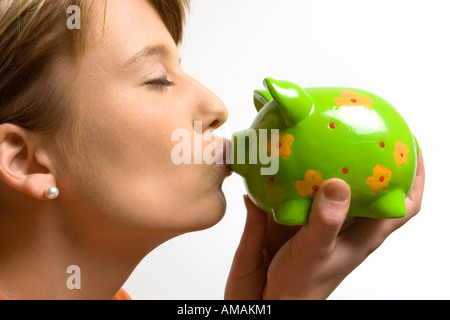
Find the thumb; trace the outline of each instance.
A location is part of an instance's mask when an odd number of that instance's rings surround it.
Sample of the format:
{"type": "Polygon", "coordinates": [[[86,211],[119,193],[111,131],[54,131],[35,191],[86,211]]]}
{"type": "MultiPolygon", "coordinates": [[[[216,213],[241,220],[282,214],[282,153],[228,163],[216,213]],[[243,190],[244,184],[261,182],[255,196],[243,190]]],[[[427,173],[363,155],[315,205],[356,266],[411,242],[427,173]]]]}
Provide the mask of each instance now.
{"type": "Polygon", "coordinates": [[[350,186],[345,182],[339,179],[330,179],[323,183],[323,184],[316,194],[312,206],[308,224],[302,228],[299,237],[303,239],[299,241],[312,245],[317,248],[316,252],[318,253],[322,250],[330,251],[334,248],[337,236],[347,215],[350,203],[350,197],[351,193],[350,186]]]}

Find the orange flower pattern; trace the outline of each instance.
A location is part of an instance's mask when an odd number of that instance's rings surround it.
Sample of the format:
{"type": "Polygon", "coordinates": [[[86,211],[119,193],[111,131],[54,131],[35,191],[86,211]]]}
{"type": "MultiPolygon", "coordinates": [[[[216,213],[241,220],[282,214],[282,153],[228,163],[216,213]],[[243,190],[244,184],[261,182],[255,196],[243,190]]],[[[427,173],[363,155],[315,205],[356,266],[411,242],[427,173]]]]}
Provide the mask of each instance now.
{"type": "MultiPolygon", "coordinates": [[[[280,132],[279,138],[279,142],[276,147],[279,151],[279,156],[283,156],[282,157],[287,159],[290,157],[291,153],[291,147],[295,139],[293,135],[287,134],[282,133],[284,132],[280,132]]],[[[270,156],[271,154],[271,142],[267,142],[267,149],[269,153],[270,156]]]]}
{"type": "Polygon", "coordinates": [[[303,196],[310,196],[308,197],[314,198],[315,195],[318,190],[323,183],[323,179],[322,174],[317,170],[311,169],[305,172],[304,180],[297,180],[295,183],[295,187],[300,195],[303,196]]]}
{"type": "Polygon", "coordinates": [[[409,150],[406,144],[403,143],[399,141],[396,141],[395,145],[395,149],[393,155],[395,159],[397,166],[400,166],[404,164],[408,161],[408,157],[409,150]]]}
{"type": "Polygon", "coordinates": [[[369,97],[364,95],[361,95],[353,91],[348,90],[345,90],[341,91],[341,97],[335,98],[334,100],[337,105],[341,107],[356,106],[362,106],[370,110],[371,110],[370,106],[374,105],[375,103],[372,98],[369,97]]]}
{"type": "Polygon", "coordinates": [[[380,164],[378,164],[374,167],[373,171],[373,175],[369,177],[366,179],[366,183],[371,187],[371,192],[375,194],[381,193],[384,190],[388,188],[390,179],[391,179],[392,173],[391,169],[387,168],[380,164]]]}

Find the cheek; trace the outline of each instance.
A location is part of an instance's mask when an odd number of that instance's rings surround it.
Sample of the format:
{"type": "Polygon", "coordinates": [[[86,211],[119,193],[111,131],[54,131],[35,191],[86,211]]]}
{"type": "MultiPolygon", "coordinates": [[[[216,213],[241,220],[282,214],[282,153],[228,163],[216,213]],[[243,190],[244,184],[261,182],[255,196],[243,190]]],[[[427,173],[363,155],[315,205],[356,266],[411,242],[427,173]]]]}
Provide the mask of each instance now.
{"type": "Polygon", "coordinates": [[[108,223],[112,221],[119,222],[116,227],[124,228],[128,225],[131,229],[160,230],[182,232],[204,229],[213,225],[221,219],[225,211],[225,202],[218,189],[219,181],[212,171],[210,166],[189,164],[177,165],[172,162],[171,154],[174,144],[171,139],[173,123],[168,123],[162,120],[146,119],[143,115],[138,119],[123,118],[119,119],[104,118],[95,125],[91,123],[84,127],[82,137],[78,144],[81,155],[75,169],[79,177],[71,183],[72,192],[85,209],[108,223]]]}
{"type": "Polygon", "coordinates": [[[64,170],[61,194],[68,195],[68,205],[77,208],[77,215],[83,216],[85,221],[100,221],[118,228],[153,230],[164,230],[191,231],[208,227],[218,222],[224,213],[225,202],[218,188],[221,178],[212,172],[212,167],[205,165],[175,165],[172,160],[171,153],[175,143],[171,141],[173,131],[182,127],[192,130],[193,100],[186,100],[184,92],[190,88],[174,88],[177,98],[160,98],[140,89],[131,88],[127,89],[119,82],[112,87],[110,83],[106,83],[108,77],[94,74],[96,81],[84,79],[78,83],[80,117],[77,122],[74,138],[77,142],[76,155],[72,156],[68,170],[64,170]]]}
{"type": "Polygon", "coordinates": [[[94,225],[108,226],[115,230],[124,230],[128,232],[140,231],[147,232],[182,233],[206,229],[214,225],[220,221],[225,213],[226,205],[225,201],[216,184],[214,187],[205,187],[202,174],[189,167],[178,166],[164,172],[157,170],[150,172],[146,170],[141,171],[132,169],[127,172],[108,166],[93,166],[89,165],[89,171],[95,171],[70,187],[71,203],[76,203],[79,210],[75,215],[85,217],[84,221],[92,221],[94,225]]]}

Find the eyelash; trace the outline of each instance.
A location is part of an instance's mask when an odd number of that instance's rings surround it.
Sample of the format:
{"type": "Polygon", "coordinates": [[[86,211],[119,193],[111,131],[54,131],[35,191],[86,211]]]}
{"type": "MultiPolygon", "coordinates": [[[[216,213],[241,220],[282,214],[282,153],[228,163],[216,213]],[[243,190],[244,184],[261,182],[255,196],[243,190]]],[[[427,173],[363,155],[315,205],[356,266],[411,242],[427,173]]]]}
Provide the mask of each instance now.
{"type": "Polygon", "coordinates": [[[175,83],[171,81],[166,78],[159,78],[161,79],[156,79],[146,82],[145,84],[151,87],[159,88],[166,87],[170,87],[175,85],[175,83]]]}

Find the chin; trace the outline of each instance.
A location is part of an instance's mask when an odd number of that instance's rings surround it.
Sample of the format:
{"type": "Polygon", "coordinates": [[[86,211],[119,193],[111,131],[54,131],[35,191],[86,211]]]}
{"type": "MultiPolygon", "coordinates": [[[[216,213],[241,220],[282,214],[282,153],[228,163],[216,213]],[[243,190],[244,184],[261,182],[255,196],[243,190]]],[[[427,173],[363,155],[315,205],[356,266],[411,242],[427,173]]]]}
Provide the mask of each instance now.
{"type": "Polygon", "coordinates": [[[219,188],[216,195],[212,196],[207,201],[203,202],[205,204],[200,207],[194,208],[195,212],[195,222],[190,231],[198,231],[207,229],[212,227],[221,221],[225,214],[227,206],[226,200],[224,195],[221,189],[219,188]]]}

